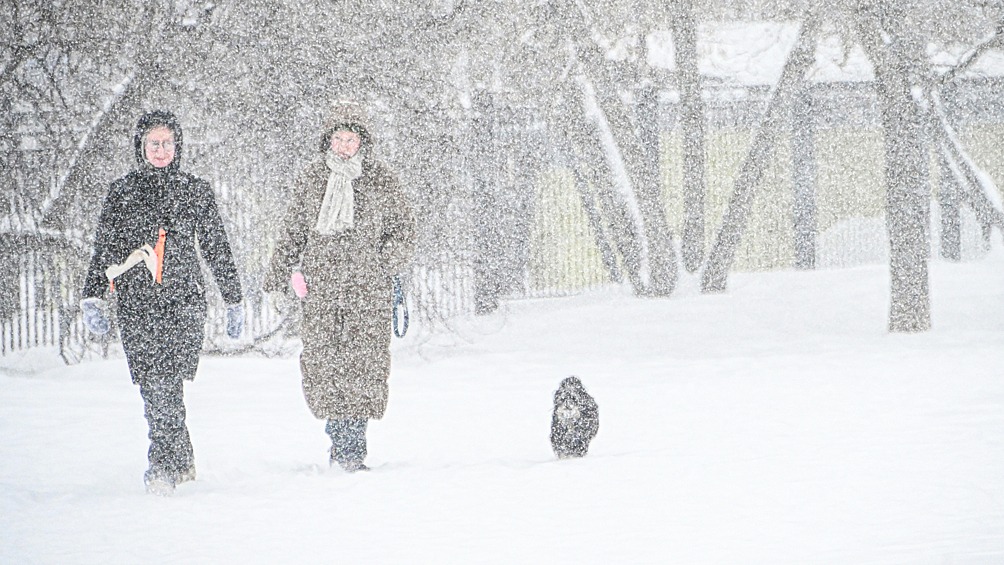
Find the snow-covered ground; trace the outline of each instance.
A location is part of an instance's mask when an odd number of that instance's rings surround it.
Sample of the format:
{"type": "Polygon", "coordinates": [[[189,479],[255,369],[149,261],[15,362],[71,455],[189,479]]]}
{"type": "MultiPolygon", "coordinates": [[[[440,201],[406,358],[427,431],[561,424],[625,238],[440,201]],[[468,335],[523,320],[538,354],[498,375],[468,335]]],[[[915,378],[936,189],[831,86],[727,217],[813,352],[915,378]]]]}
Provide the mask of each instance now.
{"type": "Polygon", "coordinates": [[[457,323],[457,333],[398,340],[387,417],[370,425],[370,473],[346,474],[327,467],[327,438],[301,399],[296,359],[204,357],[197,380],[185,389],[199,480],[181,485],[172,499],[149,496],[142,489],[146,442],[141,400],[121,358],[67,367],[29,355],[0,358],[0,563],[371,563],[988,564],[1004,563],[1004,253],[998,251],[977,263],[932,265],[934,331],[919,335],[889,335],[886,330],[888,270],[878,267],[813,272],[734,275],[725,295],[701,296],[690,278],[670,300],[635,299],[619,288],[572,298],[513,302],[495,316],[457,323]],[[552,391],[568,374],[578,374],[600,405],[600,433],[583,460],[555,461],[548,442],[552,391]]]}

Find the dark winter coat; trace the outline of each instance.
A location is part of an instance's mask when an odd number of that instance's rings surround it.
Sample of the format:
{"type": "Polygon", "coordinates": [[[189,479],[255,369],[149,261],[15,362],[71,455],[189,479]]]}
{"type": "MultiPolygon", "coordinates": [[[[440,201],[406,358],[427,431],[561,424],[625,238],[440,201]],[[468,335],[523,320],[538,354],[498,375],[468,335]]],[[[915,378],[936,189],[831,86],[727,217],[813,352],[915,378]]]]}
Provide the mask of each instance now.
{"type": "Polygon", "coordinates": [[[144,376],[180,372],[189,380],[193,377],[201,344],[206,313],[205,285],[198,258],[199,253],[210,267],[226,304],[236,304],[242,301],[242,289],[225,230],[212,189],[208,182],[180,170],[183,141],[181,128],[174,116],[165,112],[155,112],[142,117],[135,132],[134,142],[139,168],[113,182],[105,199],[95,235],[94,248],[83,291],[84,298],[105,296],[110,287],[105,271],[107,267],[124,262],[130,253],[146,244],[155,246],[161,227],[166,233],[161,283],[157,283],[142,263],[115,278],[113,295],[116,301],[123,342],[135,383],[144,376]],[[175,136],[175,159],[164,169],[154,169],[143,157],[143,136],[156,126],[170,127],[175,136]],[[175,358],[174,369],[155,359],[175,358]]]}
{"type": "Polygon", "coordinates": [[[265,291],[281,291],[287,289],[292,271],[297,265],[307,281],[308,293],[303,304],[301,369],[303,389],[309,407],[315,416],[322,419],[365,418],[377,419],[383,416],[387,406],[392,312],[392,276],[408,269],[415,244],[415,222],[411,208],[394,174],[384,165],[372,157],[373,147],[369,126],[364,116],[347,111],[345,107],[338,106],[327,120],[322,135],[322,148],[326,148],[331,132],[344,127],[361,133],[364,156],[361,175],[352,182],[354,204],[352,228],[338,235],[323,235],[314,230],[327,186],[329,171],[321,158],[307,166],[293,184],[288,216],[265,280],[265,291]]]}

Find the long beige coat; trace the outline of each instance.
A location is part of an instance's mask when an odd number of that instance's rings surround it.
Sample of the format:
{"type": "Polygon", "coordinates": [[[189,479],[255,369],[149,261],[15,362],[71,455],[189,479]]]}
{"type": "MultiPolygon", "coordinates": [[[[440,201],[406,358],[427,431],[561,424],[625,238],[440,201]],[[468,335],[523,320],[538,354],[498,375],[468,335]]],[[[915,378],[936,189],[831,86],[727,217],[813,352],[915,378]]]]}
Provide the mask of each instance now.
{"type": "Polygon", "coordinates": [[[266,291],[287,289],[292,271],[298,263],[308,285],[308,293],[303,305],[301,369],[303,390],[309,407],[317,418],[381,418],[387,406],[392,312],[392,275],[408,270],[415,243],[415,222],[413,213],[396,178],[383,164],[365,157],[361,176],[354,180],[354,227],[339,235],[325,236],[314,230],[326,188],[329,170],[321,159],[309,165],[296,180],[286,227],[275,252],[264,285],[266,291]]]}

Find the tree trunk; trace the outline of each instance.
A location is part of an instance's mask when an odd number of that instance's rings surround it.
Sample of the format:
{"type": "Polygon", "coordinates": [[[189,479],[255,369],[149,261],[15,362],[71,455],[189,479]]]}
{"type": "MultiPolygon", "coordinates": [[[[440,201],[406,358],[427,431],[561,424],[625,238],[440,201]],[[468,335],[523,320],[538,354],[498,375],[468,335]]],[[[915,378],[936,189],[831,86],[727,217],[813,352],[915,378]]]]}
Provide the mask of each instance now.
{"type": "MultiPolygon", "coordinates": [[[[648,253],[649,277],[646,294],[653,296],[668,296],[675,287],[677,273],[675,255],[671,243],[671,237],[660,188],[658,184],[658,175],[644,167],[644,150],[624,105],[618,96],[618,86],[604,66],[602,54],[592,51],[589,76],[595,87],[598,105],[608,124],[628,175],[629,180],[638,203],[643,225],[644,239],[648,253]]],[[[609,160],[614,157],[608,154],[609,160]]]]}
{"type": "Polygon", "coordinates": [[[940,256],[948,260],[957,262],[961,260],[961,210],[962,192],[945,152],[946,148],[938,150],[939,182],[938,200],[940,215],[940,256]]]}
{"type": "Polygon", "coordinates": [[[890,295],[889,330],[893,332],[918,332],[930,329],[931,321],[928,268],[930,205],[930,193],[925,121],[926,116],[912,93],[909,75],[910,61],[905,50],[903,32],[894,28],[892,22],[894,7],[884,5],[864,11],[859,26],[862,43],[874,66],[885,139],[886,219],[890,247],[890,295]]]}
{"type": "Polygon", "coordinates": [[[558,154],[567,165],[573,177],[575,187],[587,216],[602,263],[611,281],[617,283],[622,282],[622,274],[618,265],[616,254],[610,240],[608,231],[614,231],[606,227],[602,217],[596,189],[591,184],[589,179],[597,177],[597,173],[593,171],[589,160],[582,157],[585,147],[573,147],[572,137],[576,135],[570,129],[571,121],[555,117],[564,105],[556,101],[551,110],[553,118],[549,121],[554,125],[564,124],[564,127],[552,127],[549,139],[554,145],[558,154]]]}
{"type": "MultiPolygon", "coordinates": [[[[577,46],[577,53],[590,82],[594,85],[597,103],[608,124],[628,176],[629,182],[637,200],[643,226],[644,239],[648,254],[649,278],[646,294],[652,296],[668,296],[675,287],[677,275],[676,259],[660,187],[658,171],[652,171],[644,165],[644,150],[626,107],[619,97],[619,91],[625,85],[619,85],[612,75],[603,52],[593,44],[590,38],[593,30],[587,22],[581,7],[567,1],[569,29],[566,37],[577,46]]],[[[614,155],[607,152],[608,159],[615,159],[614,155]]]]}
{"type": "MultiPolygon", "coordinates": [[[[679,276],[672,232],[669,226],[662,186],[660,154],[660,131],[658,123],[658,92],[654,85],[647,84],[636,89],[636,101],[635,108],[637,137],[639,142],[639,152],[636,157],[637,165],[633,180],[646,231],[649,253],[650,283],[648,294],[654,296],[669,296],[674,289],[679,276]]],[[[623,132],[624,137],[631,132],[623,132]]]]}
{"type": "Polygon", "coordinates": [[[518,129],[506,138],[509,151],[513,156],[510,185],[514,200],[511,207],[512,234],[510,234],[509,264],[512,271],[509,278],[510,292],[524,291],[525,275],[529,267],[531,251],[531,233],[533,225],[540,173],[545,167],[539,149],[545,137],[537,132],[528,131],[529,125],[539,119],[535,110],[524,108],[514,114],[514,124],[518,129]],[[535,140],[529,144],[524,142],[528,139],[535,140]]]}
{"type": "Polygon", "coordinates": [[[503,202],[498,177],[499,165],[496,144],[497,121],[495,101],[492,93],[482,92],[474,98],[474,161],[472,169],[474,174],[473,196],[475,217],[474,294],[475,315],[491,314],[498,308],[502,287],[500,272],[501,255],[498,246],[503,228],[502,213],[503,202]]]}
{"type": "MultiPolygon", "coordinates": [[[[594,195],[599,215],[597,219],[602,233],[609,235],[603,240],[612,240],[621,258],[621,263],[636,294],[644,294],[645,288],[641,276],[641,238],[623,195],[615,187],[613,176],[599,141],[600,133],[591,120],[586,117],[584,96],[576,84],[563,88],[564,97],[556,103],[553,115],[555,128],[565,133],[576,173],[585,183],[584,187],[594,195]]],[[[584,202],[592,199],[583,195],[584,202]]]]}
{"type": "Polygon", "coordinates": [[[698,67],[697,30],[693,0],[683,0],[677,4],[677,12],[671,20],[676,65],[680,95],[680,118],[683,148],[683,221],[681,251],[684,266],[688,272],[693,273],[699,269],[704,257],[706,179],[705,175],[706,133],[705,107],[702,97],[702,82],[698,67]]]}
{"type": "MultiPolygon", "coordinates": [[[[994,203],[989,194],[995,188],[984,186],[981,177],[987,176],[979,170],[965,151],[942,111],[939,115],[939,123],[932,127],[933,134],[939,140],[943,156],[955,178],[963,200],[973,211],[989,243],[989,234],[994,225],[1004,233],[1004,214],[994,203]]],[[[935,109],[941,108],[936,99],[935,109]]]]}
{"type": "Polygon", "coordinates": [[[815,188],[817,172],[815,149],[813,95],[812,84],[803,80],[801,86],[796,94],[792,111],[792,126],[791,145],[793,162],[794,200],[794,233],[795,265],[797,269],[810,270],[815,268],[816,238],[816,207],[815,188]]]}
{"type": "Polygon", "coordinates": [[[622,85],[613,77],[605,55],[592,39],[595,34],[588,8],[580,2],[565,1],[551,4],[551,17],[560,16],[561,29],[570,44],[575,46],[576,53],[589,81],[595,88],[596,101],[614,139],[616,151],[605,151],[606,158],[615,164],[619,158],[627,173],[627,180],[638,204],[644,244],[647,250],[649,281],[644,294],[651,296],[668,296],[675,287],[677,275],[676,259],[660,187],[658,171],[647,170],[643,163],[644,152],[630,115],[619,95],[619,90],[627,90],[636,85],[622,85]]]}
{"type": "Polygon", "coordinates": [[[725,291],[728,272],[734,260],[735,254],[748,221],[748,215],[771,153],[782,125],[784,100],[789,100],[805,72],[813,60],[816,25],[814,18],[802,24],[797,41],[786,63],[779,81],[773,92],[764,116],[734,185],[733,194],[727,206],[717,238],[709,255],[707,264],[702,274],[702,292],[708,293],[725,291]]]}

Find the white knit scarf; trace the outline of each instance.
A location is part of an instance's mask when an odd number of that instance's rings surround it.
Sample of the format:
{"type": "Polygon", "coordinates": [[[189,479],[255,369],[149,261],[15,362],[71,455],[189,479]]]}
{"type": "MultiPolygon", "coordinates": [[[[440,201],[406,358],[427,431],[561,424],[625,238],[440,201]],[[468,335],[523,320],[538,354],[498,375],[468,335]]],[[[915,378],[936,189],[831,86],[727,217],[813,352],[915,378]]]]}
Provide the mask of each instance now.
{"type": "Polygon", "coordinates": [[[353,213],[354,205],[352,181],[360,176],[362,171],[362,156],[361,152],[346,160],[339,157],[330,149],[326,154],[325,162],[330,172],[324,197],[315,228],[320,233],[324,235],[336,235],[353,227],[353,213]]]}

